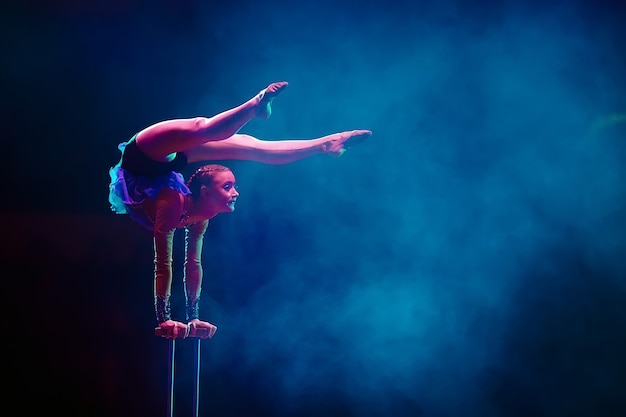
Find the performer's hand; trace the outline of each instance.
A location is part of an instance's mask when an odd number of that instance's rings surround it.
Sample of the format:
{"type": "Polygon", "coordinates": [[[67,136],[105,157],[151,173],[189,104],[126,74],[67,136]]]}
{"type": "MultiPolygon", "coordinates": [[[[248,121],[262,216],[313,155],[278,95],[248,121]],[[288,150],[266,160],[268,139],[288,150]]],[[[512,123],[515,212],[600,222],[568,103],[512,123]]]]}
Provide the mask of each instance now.
{"type": "Polygon", "coordinates": [[[162,336],[168,339],[184,338],[188,337],[190,329],[189,327],[183,323],[171,320],[167,320],[167,321],[160,323],[159,327],[160,327],[162,332],[162,336]]]}
{"type": "Polygon", "coordinates": [[[208,335],[199,336],[204,339],[207,338],[212,338],[215,333],[218,327],[208,322],[201,321],[198,319],[192,319],[188,324],[189,330],[190,328],[189,335],[191,337],[195,337],[197,329],[208,329],[208,335]]]}

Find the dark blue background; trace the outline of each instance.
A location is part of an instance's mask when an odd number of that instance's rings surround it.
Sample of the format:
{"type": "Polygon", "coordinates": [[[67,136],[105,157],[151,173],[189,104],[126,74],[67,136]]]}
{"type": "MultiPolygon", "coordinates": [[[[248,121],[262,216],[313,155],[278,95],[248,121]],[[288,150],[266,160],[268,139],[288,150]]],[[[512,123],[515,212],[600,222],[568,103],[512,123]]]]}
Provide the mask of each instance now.
{"type": "MultiPolygon", "coordinates": [[[[371,129],[374,137],[337,160],[322,155],[281,167],[227,160],[237,176],[241,194],[236,212],[213,219],[206,238],[204,260],[206,276],[201,307],[204,318],[220,326],[215,339],[203,342],[201,412],[213,416],[616,416],[626,414],[626,193],[625,9],[607,1],[325,1],[178,1],[144,2],[23,1],[6,6],[2,16],[3,134],[4,306],[5,399],[26,414],[35,406],[54,412],[119,416],[165,415],[167,343],[153,336],[151,236],[128,218],[111,213],[107,202],[108,170],[120,157],[116,146],[147,125],[168,118],[211,115],[245,101],[272,81],[287,80],[291,86],[274,102],[274,113],[268,121],[253,120],[242,130],[264,139],[311,138],[342,130],[371,129]]],[[[179,342],[177,411],[190,411],[192,344],[179,342]]],[[[181,239],[177,238],[174,312],[182,318],[181,239]]]]}

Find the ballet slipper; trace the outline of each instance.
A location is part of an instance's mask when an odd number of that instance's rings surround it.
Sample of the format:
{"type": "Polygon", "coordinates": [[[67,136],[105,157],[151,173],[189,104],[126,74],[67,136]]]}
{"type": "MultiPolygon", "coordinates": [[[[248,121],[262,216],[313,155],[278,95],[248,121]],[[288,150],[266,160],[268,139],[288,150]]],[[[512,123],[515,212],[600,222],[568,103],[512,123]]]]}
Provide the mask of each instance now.
{"type": "Polygon", "coordinates": [[[372,132],[368,130],[354,130],[352,131],[348,131],[331,135],[332,139],[322,144],[323,150],[333,156],[338,157],[342,156],[345,152],[353,146],[361,143],[372,136],[372,132]]]}
{"type": "Polygon", "coordinates": [[[259,101],[257,109],[257,116],[267,120],[270,117],[272,112],[271,103],[273,99],[286,89],[289,83],[284,81],[270,84],[268,87],[261,91],[257,97],[259,101]]]}

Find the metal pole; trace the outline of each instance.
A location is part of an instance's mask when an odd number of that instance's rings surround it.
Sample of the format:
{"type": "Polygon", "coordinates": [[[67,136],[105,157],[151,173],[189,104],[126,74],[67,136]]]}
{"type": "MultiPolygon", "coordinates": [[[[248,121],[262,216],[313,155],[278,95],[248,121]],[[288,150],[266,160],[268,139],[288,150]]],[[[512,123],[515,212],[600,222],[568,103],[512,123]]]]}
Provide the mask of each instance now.
{"type": "MultiPolygon", "coordinates": [[[[197,329],[195,337],[197,337],[195,345],[194,372],[195,370],[195,383],[194,402],[193,409],[195,417],[198,417],[199,403],[200,366],[200,342],[202,337],[208,337],[208,329],[197,329]]],[[[169,390],[168,401],[168,416],[173,417],[174,395],[175,355],[175,339],[169,339],[169,350],[168,357],[169,361],[168,368],[169,366],[168,385],[169,390]]],[[[155,327],[155,336],[165,337],[160,328],[161,327],[155,327]]]]}
{"type": "Polygon", "coordinates": [[[175,365],[175,340],[170,338],[169,343],[169,348],[168,357],[169,361],[168,370],[168,384],[169,392],[168,399],[167,404],[168,402],[169,417],[174,417],[174,387],[175,365]]]}
{"type": "Polygon", "coordinates": [[[195,381],[195,385],[193,411],[193,416],[198,417],[199,415],[199,397],[200,375],[200,366],[201,344],[201,340],[199,337],[195,342],[195,356],[194,361],[195,381]]]}

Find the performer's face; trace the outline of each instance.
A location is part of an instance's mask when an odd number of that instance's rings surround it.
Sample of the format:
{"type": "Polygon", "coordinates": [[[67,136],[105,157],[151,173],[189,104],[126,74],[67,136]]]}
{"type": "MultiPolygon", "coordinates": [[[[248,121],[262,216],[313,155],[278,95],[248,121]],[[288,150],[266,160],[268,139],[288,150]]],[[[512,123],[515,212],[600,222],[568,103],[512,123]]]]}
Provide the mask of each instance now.
{"type": "Polygon", "coordinates": [[[207,187],[206,192],[208,205],[213,213],[217,214],[225,212],[231,212],[235,210],[236,201],[239,195],[235,187],[236,183],[234,175],[231,171],[222,171],[216,173],[213,178],[213,182],[211,185],[202,187],[207,187]]]}

